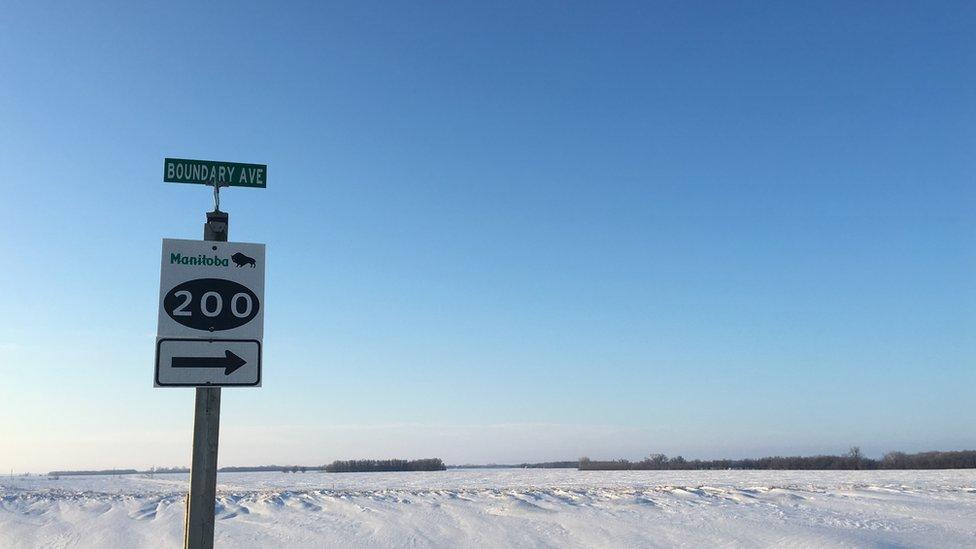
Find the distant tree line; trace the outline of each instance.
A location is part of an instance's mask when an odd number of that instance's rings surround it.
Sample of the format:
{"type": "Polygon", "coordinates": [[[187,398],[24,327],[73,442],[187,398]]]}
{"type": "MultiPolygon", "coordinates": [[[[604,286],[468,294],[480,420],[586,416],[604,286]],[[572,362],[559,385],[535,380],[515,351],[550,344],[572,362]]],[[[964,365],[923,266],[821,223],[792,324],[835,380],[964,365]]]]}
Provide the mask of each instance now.
{"type": "MultiPolygon", "coordinates": [[[[923,452],[919,453],[889,452],[880,459],[865,458],[858,447],[852,447],[848,453],[841,455],[770,457],[745,459],[687,460],[681,456],[669,457],[663,454],[653,454],[640,461],[617,460],[601,461],[583,457],[576,461],[561,461],[504,465],[495,464],[450,466],[454,468],[577,468],[581,470],[710,470],[736,469],[755,470],[860,470],[931,469],[976,469],[976,450],[923,452]]],[[[325,466],[277,465],[235,467],[221,467],[219,472],[304,472],[308,471],[347,472],[440,471],[447,469],[440,458],[414,460],[359,460],[337,461],[325,466]]],[[[54,471],[47,474],[52,477],[79,475],[122,475],[164,473],[188,473],[189,467],[154,467],[148,470],[121,469],[54,471]]]]}
{"type": "Polygon", "coordinates": [[[263,466],[231,466],[219,468],[219,472],[281,472],[292,473],[322,470],[326,467],[322,466],[287,465],[267,465],[263,466]]]}
{"type": "Polygon", "coordinates": [[[493,463],[484,465],[480,464],[449,465],[448,468],[455,469],[478,469],[501,468],[578,468],[579,463],[578,459],[573,461],[560,461],[532,463],[508,464],[497,464],[493,463]]]}
{"type": "Polygon", "coordinates": [[[68,471],[53,471],[48,473],[49,476],[57,477],[58,476],[87,475],[114,475],[135,474],[138,472],[133,469],[108,469],[106,470],[90,470],[68,471]]]}
{"type": "Polygon", "coordinates": [[[176,466],[172,467],[155,467],[151,468],[148,472],[153,473],[189,473],[190,469],[184,466],[176,466]]]}
{"type": "MultiPolygon", "coordinates": [[[[132,469],[83,470],[73,471],[53,471],[47,474],[51,476],[92,475],[118,475],[141,474],[149,475],[171,473],[189,473],[190,469],[184,466],[175,466],[173,467],[154,467],[143,471],[132,469]]],[[[231,466],[218,468],[218,472],[284,472],[289,473],[294,472],[319,471],[323,470],[325,466],[285,465],[265,465],[263,466],[231,466]]]]}
{"type": "Polygon", "coordinates": [[[771,457],[747,459],[687,460],[681,456],[669,457],[663,454],[652,454],[643,460],[633,462],[626,460],[597,461],[584,457],[579,459],[578,470],[703,470],[726,469],[777,470],[862,470],[907,469],[959,469],[976,468],[976,451],[970,450],[941,452],[937,451],[909,454],[902,452],[890,452],[880,459],[865,458],[858,447],[853,447],[847,454],[838,456],[830,455],[809,456],[771,457]]]}
{"type": "Polygon", "coordinates": [[[578,461],[556,461],[554,462],[528,463],[517,465],[515,467],[532,469],[539,468],[545,469],[560,468],[574,468],[578,466],[578,461]]]}
{"type": "Polygon", "coordinates": [[[429,458],[431,459],[407,460],[396,459],[378,460],[373,459],[337,461],[325,466],[325,471],[331,473],[354,472],[381,472],[404,471],[444,471],[446,467],[440,458],[429,458]]]}

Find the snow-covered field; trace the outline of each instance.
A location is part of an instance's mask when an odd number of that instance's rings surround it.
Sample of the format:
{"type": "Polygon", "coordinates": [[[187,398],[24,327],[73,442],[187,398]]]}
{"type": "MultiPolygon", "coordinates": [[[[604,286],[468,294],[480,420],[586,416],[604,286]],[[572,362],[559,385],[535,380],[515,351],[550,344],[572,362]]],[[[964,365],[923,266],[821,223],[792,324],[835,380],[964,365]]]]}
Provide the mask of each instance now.
{"type": "MultiPolygon", "coordinates": [[[[797,472],[793,471],[595,472],[501,469],[414,473],[333,474],[236,473],[219,475],[216,533],[218,547],[570,547],[745,546],[976,547],[976,471],[797,472]]],[[[0,483],[0,547],[181,547],[187,475],[157,475],[153,478],[123,476],[1,478],[0,483]]]]}

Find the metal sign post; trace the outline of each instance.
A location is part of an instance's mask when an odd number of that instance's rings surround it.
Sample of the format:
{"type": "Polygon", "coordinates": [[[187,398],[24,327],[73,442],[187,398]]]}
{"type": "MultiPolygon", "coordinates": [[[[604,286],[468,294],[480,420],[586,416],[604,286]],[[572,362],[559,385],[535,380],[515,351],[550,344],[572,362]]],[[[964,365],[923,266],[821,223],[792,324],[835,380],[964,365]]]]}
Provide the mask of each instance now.
{"type": "Polygon", "coordinates": [[[196,387],[189,493],[186,502],[184,549],[212,549],[214,544],[216,486],[221,390],[222,386],[260,386],[263,331],[265,245],[228,242],[229,215],[219,209],[219,187],[232,186],[266,188],[267,165],[166,158],[164,162],[164,182],[213,185],[214,211],[207,213],[203,241],[164,239],[163,244],[154,383],[155,387],[196,387]]]}

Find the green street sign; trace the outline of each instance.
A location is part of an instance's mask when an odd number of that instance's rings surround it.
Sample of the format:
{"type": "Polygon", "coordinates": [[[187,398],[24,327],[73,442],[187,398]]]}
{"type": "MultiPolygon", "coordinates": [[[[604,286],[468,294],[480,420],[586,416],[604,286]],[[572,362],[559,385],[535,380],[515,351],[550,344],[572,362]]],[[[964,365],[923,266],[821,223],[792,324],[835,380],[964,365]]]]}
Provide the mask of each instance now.
{"type": "Polygon", "coordinates": [[[239,163],[216,161],[164,158],[164,182],[200,184],[209,185],[266,188],[267,165],[239,163]]]}

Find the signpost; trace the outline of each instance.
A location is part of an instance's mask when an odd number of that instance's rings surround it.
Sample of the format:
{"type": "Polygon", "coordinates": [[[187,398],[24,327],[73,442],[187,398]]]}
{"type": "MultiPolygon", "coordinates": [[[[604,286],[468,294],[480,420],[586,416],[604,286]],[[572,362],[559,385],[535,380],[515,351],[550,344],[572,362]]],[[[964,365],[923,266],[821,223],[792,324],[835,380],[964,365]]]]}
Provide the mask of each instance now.
{"type": "Polygon", "coordinates": [[[164,239],[163,246],[154,383],[155,387],[196,387],[192,457],[185,523],[184,549],[213,549],[214,525],[221,386],[261,386],[264,297],[264,244],[227,243],[229,215],[219,210],[219,188],[227,186],[266,188],[267,165],[166,158],[164,162],[164,182],[210,184],[214,190],[214,211],[208,212],[203,241],[164,239]]]}

